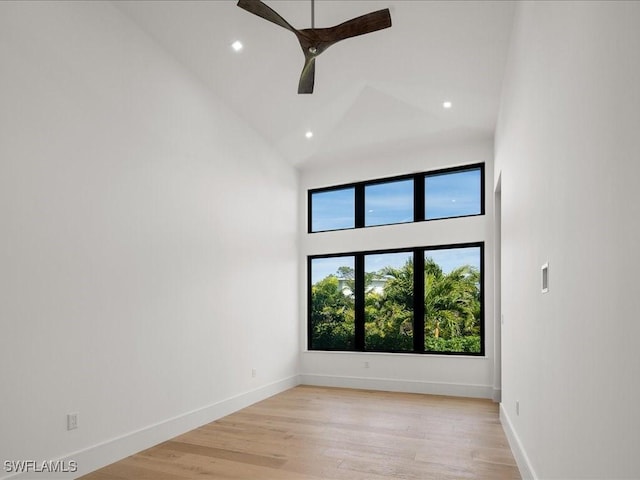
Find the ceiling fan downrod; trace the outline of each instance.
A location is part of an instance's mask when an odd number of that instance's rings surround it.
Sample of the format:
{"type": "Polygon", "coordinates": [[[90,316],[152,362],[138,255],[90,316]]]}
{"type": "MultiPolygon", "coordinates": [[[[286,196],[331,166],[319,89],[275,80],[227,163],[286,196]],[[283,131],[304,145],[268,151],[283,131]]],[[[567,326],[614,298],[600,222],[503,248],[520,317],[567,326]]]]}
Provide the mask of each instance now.
{"type": "MultiPolygon", "coordinates": [[[[311,29],[315,29],[315,0],[311,0],[311,29]]],[[[317,52],[317,48],[313,46],[312,46],[308,48],[308,51],[314,56],[317,52]]]]}

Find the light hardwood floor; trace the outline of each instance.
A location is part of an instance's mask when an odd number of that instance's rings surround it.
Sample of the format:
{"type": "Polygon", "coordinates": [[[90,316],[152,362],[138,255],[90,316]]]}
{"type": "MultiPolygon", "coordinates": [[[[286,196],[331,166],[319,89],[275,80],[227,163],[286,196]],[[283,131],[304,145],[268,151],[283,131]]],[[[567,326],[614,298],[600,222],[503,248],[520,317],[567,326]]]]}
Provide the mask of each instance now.
{"type": "Polygon", "coordinates": [[[521,478],[498,418],[498,405],[489,400],[305,386],[299,386],[132,456],[85,476],[82,480],[163,480],[208,479],[305,480],[333,479],[356,480],[387,480],[391,478],[443,480],[474,479],[500,480],[521,478]]]}

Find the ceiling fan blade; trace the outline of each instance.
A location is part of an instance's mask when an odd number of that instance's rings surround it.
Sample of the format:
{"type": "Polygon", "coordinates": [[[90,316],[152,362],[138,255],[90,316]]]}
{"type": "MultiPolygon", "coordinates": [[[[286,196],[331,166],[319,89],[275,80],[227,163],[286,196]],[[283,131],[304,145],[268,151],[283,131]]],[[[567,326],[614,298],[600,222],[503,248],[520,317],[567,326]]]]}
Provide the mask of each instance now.
{"type": "Polygon", "coordinates": [[[237,6],[245,10],[269,21],[295,33],[296,29],[293,27],[276,12],[261,1],[259,0],[238,0],[237,6]]]}
{"type": "Polygon", "coordinates": [[[305,55],[305,64],[302,71],[299,82],[298,90],[298,94],[309,94],[313,93],[315,76],[315,56],[311,55],[305,55]]]}
{"type": "Polygon", "coordinates": [[[329,28],[315,29],[321,40],[334,43],[341,40],[391,27],[391,18],[389,9],[382,9],[347,21],[341,24],[329,28]]]}

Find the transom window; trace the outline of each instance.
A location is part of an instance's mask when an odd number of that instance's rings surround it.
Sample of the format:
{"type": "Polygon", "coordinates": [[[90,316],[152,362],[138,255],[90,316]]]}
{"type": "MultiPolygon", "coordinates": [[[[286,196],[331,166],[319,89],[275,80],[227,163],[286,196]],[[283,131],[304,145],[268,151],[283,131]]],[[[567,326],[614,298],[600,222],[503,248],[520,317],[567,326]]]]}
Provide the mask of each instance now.
{"type": "Polygon", "coordinates": [[[483,214],[482,201],[482,171],[478,168],[465,170],[454,171],[425,175],[425,185],[424,189],[425,195],[425,220],[431,220],[483,214]]]}
{"type": "Polygon", "coordinates": [[[309,233],[435,220],[484,214],[484,163],[466,166],[402,176],[310,190],[308,194],[308,229],[309,233]]]}
{"type": "Polygon", "coordinates": [[[365,184],[364,189],[365,227],[410,222],[414,222],[414,183],[413,179],[406,179],[369,184],[365,184]]]}
{"type": "Polygon", "coordinates": [[[311,231],[321,231],[345,229],[355,228],[355,187],[348,187],[321,191],[314,194],[312,206],[310,210],[311,226],[311,231]]]}

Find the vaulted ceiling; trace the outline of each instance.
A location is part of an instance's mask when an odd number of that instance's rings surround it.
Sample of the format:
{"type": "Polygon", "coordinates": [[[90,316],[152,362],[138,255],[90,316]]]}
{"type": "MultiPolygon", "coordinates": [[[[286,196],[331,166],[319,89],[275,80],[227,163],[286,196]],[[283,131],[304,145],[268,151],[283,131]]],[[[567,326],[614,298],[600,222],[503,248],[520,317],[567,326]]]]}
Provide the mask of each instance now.
{"type": "MultiPolygon", "coordinates": [[[[287,30],[238,8],[235,0],[193,1],[142,1],[114,2],[119,8],[241,116],[287,160],[299,168],[314,167],[329,162],[392,154],[400,149],[421,148],[437,143],[490,138],[495,128],[504,69],[514,11],[514,2],[492,1],[317,0],[315,4],[315,27],[329,27],[375,10],[390,8],[392,28],[338,42],[316,60],[315,92],[310,95],[298,95],[297,86],[304,58],[296,37],[287,30]],[[237,54],[230,45],[239,39],[245,47],[237,54]],[[443,101],[452,101],[452,109],[443,109],[443,101]],[[305,137],[307,131],[314,132],[311,140],[305,137]]],[[[295,28],[309,28],[311,24],[311,0],[264,0],[295,28]]]]}

